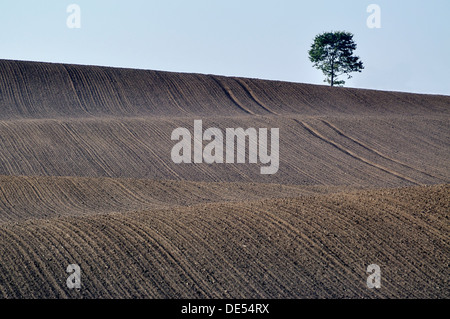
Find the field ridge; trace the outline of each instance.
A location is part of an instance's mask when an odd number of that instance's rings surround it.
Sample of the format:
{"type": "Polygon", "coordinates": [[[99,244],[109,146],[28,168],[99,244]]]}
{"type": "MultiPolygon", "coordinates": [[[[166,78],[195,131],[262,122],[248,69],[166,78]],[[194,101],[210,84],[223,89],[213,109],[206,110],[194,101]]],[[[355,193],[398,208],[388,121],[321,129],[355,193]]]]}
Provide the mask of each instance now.
{"type": "Polygon", "coordinates": [[[449,298],[450,227],[448,222],[450,207],[450,96],[369,90],[215,75],[25,61],[0,60],[0,298],[395,298],[449,298]],[[279,128],[279,166],[276,174],[261,174],[262,163],[249,163],[247,149],[245,163],[174,163],[170,155],[174,144],[171,135],[176,128],[185,128],[192,134],[195,120],[202,120],[203,130],[214,127],[224,132],[229,128],[279,128]],[[82,289],[68,289],[66,266],[78,263],[82,271],[82,289]],[[381,289],[368,289],[366,268],[374,262],[382,269],[381,289]]]}

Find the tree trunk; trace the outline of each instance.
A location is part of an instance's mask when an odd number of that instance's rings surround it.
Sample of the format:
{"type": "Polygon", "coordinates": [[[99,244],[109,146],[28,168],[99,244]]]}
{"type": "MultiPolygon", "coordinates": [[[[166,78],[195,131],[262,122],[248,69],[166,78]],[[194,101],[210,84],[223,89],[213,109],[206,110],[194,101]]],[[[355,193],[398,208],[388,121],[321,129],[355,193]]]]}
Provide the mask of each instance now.
{"type": "Polygon", "coordinates": [[[334,65],[335,64],[331,63],[331,84],[330,82],[331,86],[332,88],[334,84],[334,65]]]}

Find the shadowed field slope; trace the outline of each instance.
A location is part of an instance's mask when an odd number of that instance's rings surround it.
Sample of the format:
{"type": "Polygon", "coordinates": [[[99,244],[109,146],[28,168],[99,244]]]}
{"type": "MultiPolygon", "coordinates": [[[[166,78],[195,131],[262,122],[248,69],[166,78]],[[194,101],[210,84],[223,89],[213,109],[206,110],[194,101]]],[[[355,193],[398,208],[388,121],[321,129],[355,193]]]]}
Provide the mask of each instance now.
{"type": "Polygon", "coordinates": [[[0,175],[109,177],[220,182],[255,182],[306,185],[399,186],[449,183],[450,161],[448,155],[450,144],[450,97],[329,87],[283,82],[193,74],[100,67],[0,60],[0,175]],[[225,132],[225,128],[280,128],[280,170],[274,175],[260,175],[260,164],[247,164],[173,164],[170,151],[177,141],[171,141],[171,132],[178,127],[185,127],[193,131],[194,118],[203,120],[203,128],[216,127],[225,132]]]}
{"type": "Polygon", "coordinates": [[[39,118],[105,116],[171,116],[242,115],[276,115],[285,114],[322,115],[339,113],[346,114],[404,114],[405,110],[410,114],[428,114],[432,112],[448,112],[449,96],[411,94],[344,88],[331,88],[323,86],[274,81],[195,74],[91,66],[0,60],[0,119],[17,118],[39,118]]]}
{"type": "Polygon", "coordinates": [[[106,298],[114,297],[202,298],[360,298],[449,298],[448,282],[449,274],[449,229],[448,218],[450,189],[447,185],[383,190],[373,190],[235,203],[218,203],[123,213],[97,214],[74,217],[68,216],[45,220],[39,219],[0,224],[0,297],[61,298],[67,297],[106,298]],[[73,263],[79,264],[82,270],[82,289],[76,291],[66,288],[66,266],[73,263]],[[366,267],[374,262],[382,268],[381,289],[369,290],[366,285],[366,267]]]}
{"type": "Polygon", "coordinates": [[[449,265],[450,97],[344,88],[243,78],[91,66],[0,60],[0,298],[198,298],[449,298],[449,265]],[[261,175],[260,168],[270,164],[249,163],[247,142],[246,163],[187,163],[175,164],[171,158],[173,130],[181,126],[193,133],[194,120],[203,120],[203,130],[214,126],[224,132],[229,128],[279,128],[279,169],[274,175],[261,175]],[[366,287],[366,267],[374,262],[382,268],[382,289],[371,290],[366,287]],[[66,267],[74,262],[82,268],[82,290],[68,290],[66,267]]]}
{"type": "Polygon", "coordinates": [[[444,183],[450,182],[450,161],[448,154],[450,143],[450,133],[448,119],[427,117],[407,118],[327,118],[323,117],[307,118],[296,116],[287,118],[277,117],[243,117],[203,118],[203,128],[218,127],[224,132],[227,127],[256,127],[276,127],[280,129],[279,171],[273,175],[260,175],[260,168],[269,164],[248,164],[248,155],[245,164],[191,164],[187,163],[175,164],[171,157],[171,151],[176,142],[171,140],[171,132],[178,127],[186,127],[193,133],[193,120],[144,118],[112,119],[40,120],[0,121],[0,175],[109,177],[160,179],[218,182],[254,182],[308,185],[397,186],[444,183]]]}
{"type": "Polygon", "coordinates": [[[126,212],[177,206],[189,206],[214,202],[236,202],[284,197],[296,197],[301,195],[324,194],[343,190],[343,187],[298,186],[292,186],[277,184],[239,183],[218,183],[175,181],[157,181],[144,179],[94,178],[64,177],[30,177],[0,176],[0,223],[22,222],[26,220],[55,218],[63,216],[74,216],[109,213],[114,212],[126,212]]]}
{"type": "Polygon", "coordinates": [[[100,67],[0,60],[0,175],[112,177],[203,181],[214,182],[254,182],[312,185],[394,186],[448,183],[450,168],[448,153],[450,145],[450,97],[329,87],[283,82],[193,74],[100,67]],[[276,175],[266,176],[260,174],[260,164],[174,164],[170,155],[175,142],[171,140],[171,132],[178,127],[192,128],[194,119],[203,119],[204,128],[216,127],[224,131],[229,127],[280,128],[280,168],[276,175]]]}

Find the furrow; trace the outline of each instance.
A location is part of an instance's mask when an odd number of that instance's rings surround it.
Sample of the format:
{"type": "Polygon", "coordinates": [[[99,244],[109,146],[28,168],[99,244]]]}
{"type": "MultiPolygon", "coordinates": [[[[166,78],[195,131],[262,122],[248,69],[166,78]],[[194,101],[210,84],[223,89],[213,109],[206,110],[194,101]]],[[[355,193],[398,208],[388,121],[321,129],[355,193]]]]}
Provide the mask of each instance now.
{"type": "Polygon", "coordinates": [[[320,133],[304,122],[295,120],[299,124],[306,130],[316,137],[328,144],[331,145],[340,151],[350,156],[355,159],[365,163],[365,164],[369,165],[394,176],[398,178],[413,184],[416,185],[422,185],[417,182],[403,175],[384,167],[370,161],[362,157],[361,157],[349,150],[344,148],[338,144],[330,140],[325,137],[320,133]]]}
{"type": "Polygon", "coordinates": [[[276,112],[272,110],[259,99],[255,94],[248,84],[244,80],[240,78],[236,78],[236,80],[241,86],[251,97],[257,104],[269,113],[276,115],[281,115],[276,112]]]}
{"type": "Polygon", "coordinates": [[[327,126],[329,127],[341,136],[348,139],[356,144],[373,153],[385,159],[400,165],[404,167],[418,172],[432,178],[440,180],[442,182],[447,182],[447,181],[443,179],[413,167],[406,164],[398,160],[392,158],[388,156],[365,144],[359,140],[350,136],[339,129],[334,125],[327,121],[322,119],[321,121],[327,126]]]}
{"type": "Polygon", "coordinates": [[[212,77],[217,84],[222,88],[225,93],[234,103],[237,107],[246,113],[253,115],[257,115],[256,114],[244,106],[237,98],[229,87],[217,78],[214,76],[212,76],[212,77]]]}

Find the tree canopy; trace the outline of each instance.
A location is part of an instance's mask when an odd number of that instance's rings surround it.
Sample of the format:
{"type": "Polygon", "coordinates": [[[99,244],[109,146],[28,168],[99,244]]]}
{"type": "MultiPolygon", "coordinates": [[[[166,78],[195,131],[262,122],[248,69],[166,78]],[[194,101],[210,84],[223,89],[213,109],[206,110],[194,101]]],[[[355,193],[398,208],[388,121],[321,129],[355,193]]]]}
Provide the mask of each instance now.
{"type": "Polygon", "coordinates": [[[350,73],[353,72],[360,72],[364,67],[358,56],[353,56],[353,52],[356,48],[356,44],[353,40],[353,34],[348,32],[338,31],[336,32],[325,32],[316,36],[310,50],[308,51],[310,60],[316,68],[322,71],[327,78],[323,81],[328,83],[332,86],[345,84],[345,81],[336,79],[337,77],[343,74],[347,75],[349,80],[351,78],[350,73]]]}

